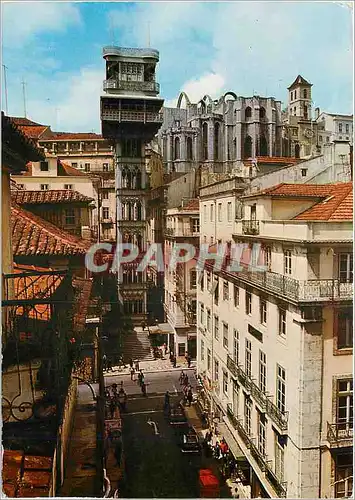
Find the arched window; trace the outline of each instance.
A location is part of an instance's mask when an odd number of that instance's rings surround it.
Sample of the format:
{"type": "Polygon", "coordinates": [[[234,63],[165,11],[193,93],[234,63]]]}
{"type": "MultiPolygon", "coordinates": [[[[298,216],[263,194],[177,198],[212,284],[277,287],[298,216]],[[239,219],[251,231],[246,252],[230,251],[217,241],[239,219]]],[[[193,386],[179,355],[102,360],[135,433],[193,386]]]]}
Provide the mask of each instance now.
{"type": "Polygon", "coordinates": [[[252,115],[252,111],[251,107],[248,106],[245,110],[245,118],[251,118],[252,115]]]}
{"type": "Polygon", "coordinates": [[[237,141],[235,137],[233,140],[233,158],[236,159],[237,159],[237,141]]]}
{"type": "Polygon", "coordinates": [[[216,123],[214,129],[214,159],[217,160],[219,159],[219,155],[220,153],[219,149],[220,135],[220,124],[218,123],[216,123]]]}
{"type": "Polygon", "coordinates": [[[303,97],[306,98],[308,97],[307,93],[307,89],[304,89],[303,92],[303,97]]]}
{"type": "Polygon", "coordinates": [[[136,185],[136,189],[141,189],[142,187],[142,175],[140,171],[137,168],[135,176],[136,185]]]}
{"type": "Polygon", "coordinates": [[[203,152],[202,150],[203,156],[203,160],[207,160],[208,158],[208,126],[206,122],[204,122],[202,128],[202,146],[203,152]]]}
{"type": "Polygon", "coordinates": [[[244,143],[244,158],[248,158],[252,156],[252,139],[248,134],[245,138],[244,143]]]}
{"type": "Polygon", "coordinates": [[[176,137],[174,143],[174,160],[180,159],[180,141],[179,137],[176,137]]]}
{"type": "Polygon", "coordinates": [[[265,118],[266,114],[266,111],[264,107],[261,107],[259,111],[259,113],[260,119],[261,119],[265,118]]]}
{"type": "Polygon", "coordinates": [[[263,134],[260,138],[260,156],[267,156],[268,154],[268,146],[267,141],[264,135],[263,134]]]}
{"type": "Polygon", "coordinates": [[[304,119],[308,119],[308,109],[306,105],[304,105],[304,119]]]}
{"type": "Polygon", "coordinates": [[[296,158],[300,158],[300,146],[301,145],[297,144],[295,146],[295,156],[296,158]]]}
{"type": "Polygon", "coordinates": [[[192,160],[193,158],[193,144],[192,139],[191,137],[187,137],[186,140],[186,148],[187,160],[192,160]]]}

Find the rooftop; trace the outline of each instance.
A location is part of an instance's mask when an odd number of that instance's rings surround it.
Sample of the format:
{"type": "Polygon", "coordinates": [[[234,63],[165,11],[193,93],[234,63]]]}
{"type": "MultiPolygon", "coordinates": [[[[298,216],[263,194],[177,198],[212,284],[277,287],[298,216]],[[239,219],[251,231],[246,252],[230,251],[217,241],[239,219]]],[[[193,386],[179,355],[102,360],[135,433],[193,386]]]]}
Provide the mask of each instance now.
{"type": "MultiPolygon", "coordinates": [[[[82,177],[90,177],[85,173],[67,164],[60,160],[58,160],[57,165],[57,176],[71,176],[73,177],[77,176],[82,177]]],[[[27,165],[27,171],[21,175],[31,177],[33,174],[33,165],[30,161],[27,165]]],[[[42,176],[46,177],[45,172],[42,176]]]]}
{"type": "Polygon", "coordinates": [[[186,212],[197,211],[198,213],[199,209],[199,199],[195,198],[190,200],[185,204],[181,207],[180,211],[186,212]]]}
{"type": "Polygon", "coordinates": [[[91,203],[93,199],[73,190],[55,190],[33,191],[17,190],[11,192],[12,201],[19,205],[46,204],[54,204],[78,202],[91,203]]]}
{"type": "Polygon", "coordinates": [[[289,90],[298,85],[302,85],[311,86],[313,85],[306,80],[300,75],[298,75],[294,81],[288,88],[288,90],[289,90]]]}
{"type": "Polygon", "coordinates": [[[24,256],[50,256],[70,256],[85,255],[90,245],[89,243],[60,229],[51,223],[13,203],[11,210],[12,236],[13,253],[15,257],[24,256]]]}

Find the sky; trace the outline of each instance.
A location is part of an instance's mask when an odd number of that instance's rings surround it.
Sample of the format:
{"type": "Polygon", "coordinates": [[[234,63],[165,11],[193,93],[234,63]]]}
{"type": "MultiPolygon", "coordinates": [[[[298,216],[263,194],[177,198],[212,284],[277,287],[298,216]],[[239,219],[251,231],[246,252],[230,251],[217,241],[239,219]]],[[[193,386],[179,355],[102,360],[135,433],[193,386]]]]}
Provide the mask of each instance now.
{"type": "MultiPolygon", "coordinates": [[[[348,2],[238,2],[89,2],[3,2],[2,7],[2,64],[6,66],[7,108],[9,116],[24,116],[23,88],[26,96],[26,116],[32,120],[51,126],[52,130],[79,132],[100,132],[99,97],[102,93],[102,83],[105,78],[105,65],[102,56],[102,47],[109,45],[132,47],[154,47],[161,53],[156,76],[166,105],[173,107],[180,92],[185,91],[192,102],[197,102],[207,93],[214,99],[229,90],[241,96],[268,95],[287,103],[287,88],[299,74],[312,83],[313,105],[324,111],[340,113],[353,113],[353,83],[352,12],[348,2]]],[[[2,66],[1,107],[6,112],[5,87],[4,83],[5,70],[2,66]]]]}

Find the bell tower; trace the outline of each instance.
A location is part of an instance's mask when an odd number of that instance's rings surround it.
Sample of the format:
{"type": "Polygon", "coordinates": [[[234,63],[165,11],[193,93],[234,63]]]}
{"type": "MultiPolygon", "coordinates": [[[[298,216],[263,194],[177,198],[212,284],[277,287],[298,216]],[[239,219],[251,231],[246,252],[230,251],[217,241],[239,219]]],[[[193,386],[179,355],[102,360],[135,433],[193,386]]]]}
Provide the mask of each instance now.
{"type": "Polygon", "coordinates": [[[311,90],[312,84],[308,82],[300,75],[298,75],[292,84],[288,88],[288,117],[295,116],[300,119],[307,120],[311,120],[311,109],[312,99],[311,90]]]}

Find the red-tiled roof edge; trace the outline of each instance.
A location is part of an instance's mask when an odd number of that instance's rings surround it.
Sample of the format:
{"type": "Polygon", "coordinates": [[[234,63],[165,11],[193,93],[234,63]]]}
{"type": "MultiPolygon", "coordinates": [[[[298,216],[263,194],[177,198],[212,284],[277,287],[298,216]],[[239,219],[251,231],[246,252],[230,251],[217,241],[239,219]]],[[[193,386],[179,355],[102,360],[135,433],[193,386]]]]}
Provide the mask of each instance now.
{"type": "Polygon", "coordinates": [[[313,215],[320,208],[319,205],[325,203],[325,201],[320,202],[305,210],[293,218],[296,220],[333,221],[345,221],[353,219],[353,200],[350,205],[351,207],[349,212],[338,218],[334,216],[343,202],[353,193],[353,184],[351,183],[345,183],[330,185],[334,187],[330,192],[327,198],[330,198],[328,202],[332,201],[331,207],[326,210],[324,206],[322,212],[322,217],[313,215]]]}

